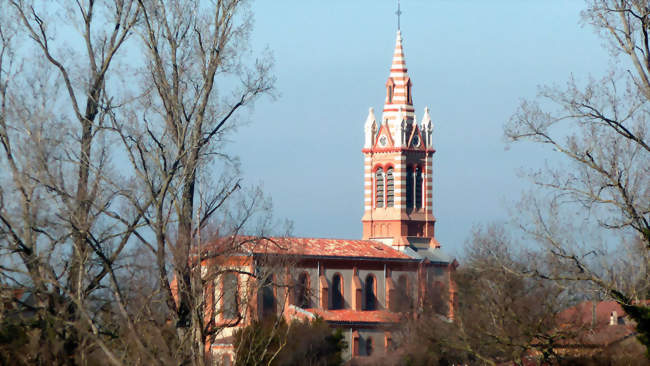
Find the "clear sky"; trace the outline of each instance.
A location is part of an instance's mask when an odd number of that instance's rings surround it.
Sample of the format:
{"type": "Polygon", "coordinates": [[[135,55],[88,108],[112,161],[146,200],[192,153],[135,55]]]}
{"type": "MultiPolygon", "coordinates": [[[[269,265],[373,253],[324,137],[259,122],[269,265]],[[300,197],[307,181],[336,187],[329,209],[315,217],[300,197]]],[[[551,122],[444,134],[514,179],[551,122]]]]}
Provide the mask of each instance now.
{"type": "MultiPolygon", "coordinates": [[[[508,210],[530,186],[517,172],[523,169],[541,167],[544,163],[554,164],[552,151],[534,146],[516,145],[507,151],[503,138],[503,125],[515,110],[521,98],[533,98],[541,84],[564,84],[570,75],[583,80],[590,75],[600,76],[608,70],[609,56],[591,26],[580,24],[580,10],[585,6],[582,0],[513,0],[509,1],[461,0],[403,0],[401,25],[406,62],[413,85],[413,97],[418,121],[425,106],[429,106],[434,124],[434,214],[437,218],[436,237],[450,253],[458,253],[474,224],[508,219],[508,210]]],[[[260,50],[268,46],[274,54],[279,99],[262,99],[248,116],[250,124],[243,126],[233,138],[232,151],[240,157],[246,184],[260,184],[273,201],[275,217],[293,220],[295,236],[361,238],[363,205],[363,125],[370,106],[381,114],[396,31],[396,2],[390,0],[318,1],[258,0],[253,6],[255,26],[252,36],[253,49],[260,50]]]]}

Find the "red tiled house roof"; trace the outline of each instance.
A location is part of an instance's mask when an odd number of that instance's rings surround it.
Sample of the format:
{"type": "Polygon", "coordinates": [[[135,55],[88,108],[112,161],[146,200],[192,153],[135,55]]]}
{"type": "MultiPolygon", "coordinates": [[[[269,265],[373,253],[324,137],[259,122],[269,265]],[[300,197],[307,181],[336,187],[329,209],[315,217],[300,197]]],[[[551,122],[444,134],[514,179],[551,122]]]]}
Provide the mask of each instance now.
{"type": "Polygon", "coordinates": [[[364,311],[357,311],[349,309],[339,310],[307,309],[305,310],[321,317],[328,322],[337,323],[398,323],[401,319],[402,315],[399,313],[395,313],[384,310],[364,311]]]}
{"type": "Polygon", "coordinates": [[[276,237],[259,239],[241,236],[221,239],[209,244],[202,249],[203,254],[208,256],[221,254],[231,247],[232,253],[264,255],[287,255],[304,257],[364,259],[416,261],[406,254],[395,249],[390,246],[374,240],[359,240],[316,238],[276,237]]]}
{"type": "Polygon", "coordinates": [[[606,346],[613,343],[630,337],[636,334],[634,322],[624,320],[626,314],[620,305],[614,301],[604,301],[598,302],[594,309],[594,303],[590,301],[586,301],[565,310],[558,314],[558,319],[562,327],[569,330],[574,329],[577,333],[575,337],[568,339],[563,342],[566,346],[572,345],[591,346],[606,346]],[[610,322],[614,313],[616,314],[612,325],[610,322]]]}
{"type": "Polygon", "coordinates": [[[290,304],[285,314],[294,319],[312,319],[319,317],[328,322],[341,324],[343,323],[360,325],[372,323],[374,325],[385,323],[397,323],[402,319],[403,314],[382,310],[370,310],[359,311],[350,309],[328,310],[317,308],[310,308],[304,309],[290,304]]]}

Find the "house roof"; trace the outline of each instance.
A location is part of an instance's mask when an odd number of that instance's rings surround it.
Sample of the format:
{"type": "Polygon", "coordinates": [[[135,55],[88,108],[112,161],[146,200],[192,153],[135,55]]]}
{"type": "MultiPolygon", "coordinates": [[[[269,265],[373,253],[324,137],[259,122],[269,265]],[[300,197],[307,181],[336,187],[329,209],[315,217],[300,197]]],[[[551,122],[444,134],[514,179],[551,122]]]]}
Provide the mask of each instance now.
{"type": "Polygon", "coordinates": [[[591,325],[595,311],[596,321],[595,327],[598,327],[609,324],[610,317],[614,311],[616,312],[619,317],[625,316],[626,314],[620,305],[614,301],[602,301],[595,303],[595,309],[593,301],[585,301],[574,306],[567,308],[558,314],[558,319],[564,323],[591,325]]]}
{"type": "Polygon", "coordinates": [[[203,251],[206,255],[224,253],[224,248],[237,248],[236,250],[241,253],[261,255],[265,254],[282,255],[292,255],[304,257],[339,258],[343,259],[347,258],[362,259],[413,261],[417,260],[404,253],[378,241],[370,240],[360,240],[317,238],[277,237],[258,239],[250,237],[230,237],[209,244],[203,251]]]}
{"type": "Polygon", "coordinates": [[[600,346],[606,346],[608,345],[636,334],[634,323],[624,319],[627,315],[619,304],[614,301],[603,301],[595,303],[591,301],[586,301],[566,309],[558,314],[558,320],[565,329],[575,329],[578,333],[575,337],[567,339],[562,343],[569,345],[574,344],[600,346]],[[615,312],[616,317],[610,326],[610,322],[615,312]]]}

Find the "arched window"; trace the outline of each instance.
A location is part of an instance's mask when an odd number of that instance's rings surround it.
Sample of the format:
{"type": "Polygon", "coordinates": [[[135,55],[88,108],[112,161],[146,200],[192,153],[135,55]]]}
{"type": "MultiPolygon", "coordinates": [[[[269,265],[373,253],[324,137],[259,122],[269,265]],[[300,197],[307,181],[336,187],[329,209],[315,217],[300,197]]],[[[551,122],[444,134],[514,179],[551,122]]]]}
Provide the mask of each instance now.
{"type": "Polygon", "coordinates": [[[449,314],[449,293],[448,289],[443,282],[439,281],[434,281],[429,298],[432,299],[432,308],[436,313],[445,315],[449,314]]]}
{"type": "Polygon", "coordinates": [[[238,317],[238,278],[237,274],[229,272],[223,276],[223,319],[234,319],[238,317]]]}
{"type": "Polygon", "coordinates": [[[409,208],[413,208],[414,204],[414,179],[413,168],[411,167],[407,167],[406,172],[406,207],[409,208]]]}
{"type": "Polygon", "coordinates": [[[343,280],[340,274],[338,273],[333,276],[332,281],[332,309],[343,309],[344,298],[343,297],[343,280]]]}
{"type": "Polygon", "coordinates": [[[394,181],[393,168],[391,167],[387,169],[386,178],[386,206],[389,207],[394,207],[394,181]]]}
{"type": "Polygon", "coordinates": [[[275,295],[274,291],[273,280],[270,275],[265,281],[262,290],[262,309],[263,317],[270,316],[274,316],[276,311],[276,306],[275,295]]]}
{"type": "Polygon", "coordinates": [[[377,300],[376,297],[376,281],[373,275],[369,274],[365,280],[365,310],[376,310],[377,306],[376,305],[377,300]]]}
{"type": "Polygon", "coordinates": [[[384,176],[383,169],[379,167],[376,171],[375,175],[376,193],[376,208],[380,208],[384,207],[384,176]]]}
{"type": "Polygon", "coordinates": [[[422,194],[423,189],[422,171],[421,167],[417,167],[416,169],[415,178],[415,205],[417,209],[422,208],[423,197],[422,194]]]}
{"type": "Polygon", "coordinates": [[[295,288],[296,293],[295,294],[295,305],[296,305],[302,308],[311,308],[310,293],[310,280],[309,276],[305,271],[299,275],[298,282],[295,288]]]}
{"type": "Polygon", "coordinates": [[[374,348],[373,341],[372,337],[368,337],[366,340],[366,354],[367,356],[371,356],[373,352],[374,348]]]}
{"type": "Polygon", "coordinates": [[[400,275],[398,279],[398,285],[397,283],[398,288],[399,298],[397,304],[397,311],[403,312],[410,310],[411,304],[411,292],[409,286],[408,279],[406,275],[400,275]]]}

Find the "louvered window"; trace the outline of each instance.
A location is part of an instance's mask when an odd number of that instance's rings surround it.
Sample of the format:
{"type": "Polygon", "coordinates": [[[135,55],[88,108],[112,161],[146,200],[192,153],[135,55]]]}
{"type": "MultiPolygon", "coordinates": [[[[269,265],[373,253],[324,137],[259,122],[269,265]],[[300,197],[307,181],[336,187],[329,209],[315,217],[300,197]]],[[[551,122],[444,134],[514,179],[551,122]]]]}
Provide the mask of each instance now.
{"type": "Polygon", "coordinates": [[[411,208],[413,208],[414,204],[414,179],[413,168],[411,167],[407,167],[406,174],[406,207],[410,209],[411,208]]]}
{"type": "Polygon", "coordinates": [[[394,207],[394,182],[393,169],[392,167],[387,169],[386,178],[386,206],[389,207],[394,207]]]}
{"type": "Polygon", "coordinates": [[[382,168],[378,168],[376,172],[375,178],[376,182],[376,207],[379,208],[383,208],[384,206],[384,175],[383,170],[382,168]]]}
{"type": "Polygon", "coordinates": [[[417,209],[422,208],[423,197],[422,193],[423,189],[422,171],[420,167],[419,166],[417,169],[416,167],[415,182],[415,205],[417,209]]]}

